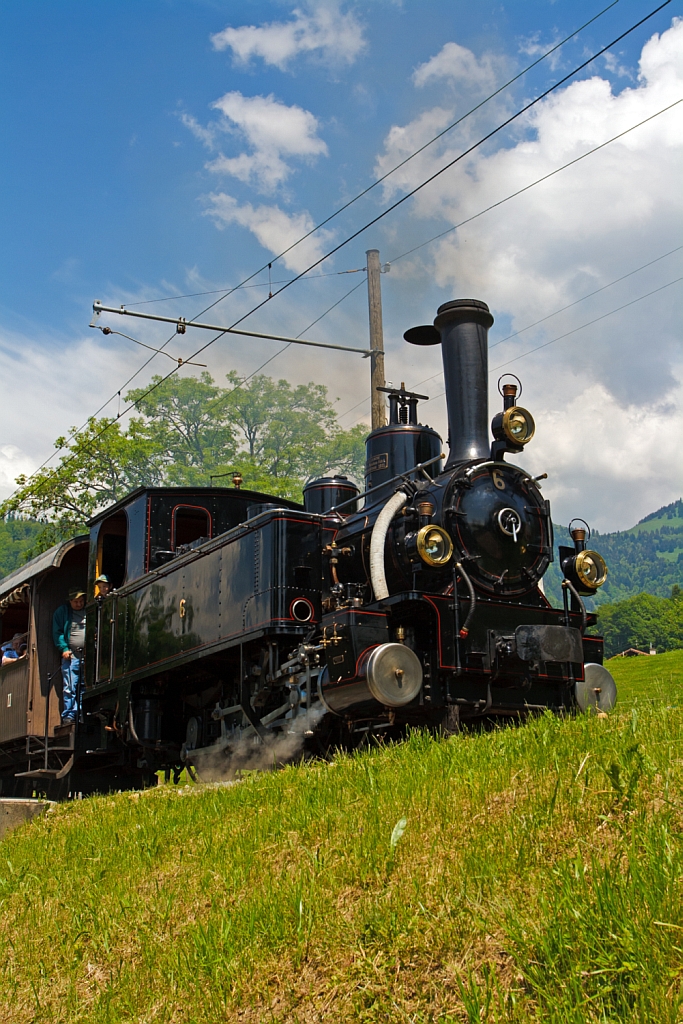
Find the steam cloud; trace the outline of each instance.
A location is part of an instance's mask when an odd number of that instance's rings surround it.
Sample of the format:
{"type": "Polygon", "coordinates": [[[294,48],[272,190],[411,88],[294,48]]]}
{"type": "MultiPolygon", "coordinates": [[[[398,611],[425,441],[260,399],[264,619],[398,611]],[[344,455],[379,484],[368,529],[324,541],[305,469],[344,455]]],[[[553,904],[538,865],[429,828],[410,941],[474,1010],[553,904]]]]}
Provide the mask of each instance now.
{"type": "Polygon", "coordinates": [[[243,771],[269,771],[294,761],[302,751],[308,729],[314,729],[326,712],[319,706],[311,709],[310,715],[303,714],[293,720],[288,732],[274,732],[261,739],[253,734],[240,738],[236,743],[226,747],[193,752],[192,761],[201,781],[209,783],[231,781],[243,771]]]}

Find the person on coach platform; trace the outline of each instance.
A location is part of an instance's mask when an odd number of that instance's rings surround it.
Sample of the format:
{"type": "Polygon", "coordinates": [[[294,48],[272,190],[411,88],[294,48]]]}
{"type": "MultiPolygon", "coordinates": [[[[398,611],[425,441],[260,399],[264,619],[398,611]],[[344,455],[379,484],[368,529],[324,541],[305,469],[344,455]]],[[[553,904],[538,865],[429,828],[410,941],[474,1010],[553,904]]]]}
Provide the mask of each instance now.
{"type": "Polygon", "coordinates": [[[74,723],[78,708],[79,688],[85,643],[85,592],[79,589],[71,589],[68,595],[68,601],[58,607],[53,615],[53,641],[61,657],[61,670],[63,685],[63,697],[62,726],[74,723]]]}

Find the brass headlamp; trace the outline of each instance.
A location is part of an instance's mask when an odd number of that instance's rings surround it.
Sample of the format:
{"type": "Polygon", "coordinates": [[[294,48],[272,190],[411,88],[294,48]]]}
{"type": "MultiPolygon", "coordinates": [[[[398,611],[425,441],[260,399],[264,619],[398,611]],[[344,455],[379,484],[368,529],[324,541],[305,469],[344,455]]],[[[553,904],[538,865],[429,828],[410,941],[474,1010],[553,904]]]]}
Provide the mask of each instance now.
{"type": "Polygon", "coordinates": [[[605,561],[599,553],[589,550],[583,550],[576,555],[574,561],[574,570],[579,580],[586,589],[596,589],[603,585],[607,577],[607,569],[605,561]]]}
{"type": "Polygon", "coordinates": [[[530,412],[523,408],[515,405],[503,411],[500,429],[501,437],[498,437],[494,428],[494,435],[498,441],[504,437],[515,445],[524,445],[530,441],[535,432],[535,425],[534,420],[530,412]]]}
{"type": "Polygon", "coordinates": [[[503,397],[503,411],[496,414],[493,419],[491,426],[494,441],[491,451],[491,457],[495,461],[501,457],[503,452],[521,452],[523,448],[531,439],[535,432],[535,425],[533,417],[529,411],[516,404],[518,388],[516,384],[507,383],[503,385],[501,390],[499,380],[499,389],[503,397]]]}
{"type": "Polygon", "coordinates": [[[447,564],[451,558],[453,550],[453,543],[448,533],[441,527],[429,524],[421,527],[415,538],[415,545],[418,555],[424,563],[431,567],[441,567],[447,564]]]}
{"type": "Polygon", "coordinates": [[[605,561],[601,555],[595,551],[586,548],[586,539],[590,537],[590,530],[585,523],[586,529],[580,526],[573,526],[573,522],[583,522],[582,520],[574,520],[569,525],[569,531],[574,544],[574,549],[561,547],[560,552],[561,565],[565,578],[571,582],[580,592],[589,596],[593,595],[606,580],[608,572],[605,561]]]}

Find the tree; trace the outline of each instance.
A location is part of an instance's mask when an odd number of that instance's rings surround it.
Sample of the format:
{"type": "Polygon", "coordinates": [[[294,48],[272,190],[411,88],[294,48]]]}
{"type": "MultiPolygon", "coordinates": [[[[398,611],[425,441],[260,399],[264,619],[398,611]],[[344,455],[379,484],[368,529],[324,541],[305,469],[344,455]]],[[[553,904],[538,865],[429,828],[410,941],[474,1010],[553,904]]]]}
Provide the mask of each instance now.
{"type": "Polygon", "coordinates": [[[155,441],[141,430],[139,421],[132,421],[127,432],[122,432],[118,422],[108,418],[94,419],[88,421],[87,427],[67,444],[64,437],[56,438],[55,447],[66,449],[56,469],[45,467],[28,479],[23,475],[17,478],[18,492],[0,505],[0,518],[17,515],[44,523],[44,528],[28,556],[48,547],[65,537],[82,532],[88,519],[100,509],[118,500],[135,487],[159,483],[163,478],[163,452],[155,441]]]}
{"type": "Polygon", "coordinates": [[[610,657],[632,647],[642,650],[648,650],[651,643],[660,652],[683,647],[683,601],[663,598],[643,593],[623,601],[600,606],[597,611],[598,617],[597,631],[605,636],[605,656],[610,657]]]}
{"type": "Polygon", "coordinates": [[[207,474],[217,467],[231,463],[236,452],[235,431],[221,407],[224,400],[224,390],[216,386],[209,372],[203,372],[199,378],[174,375],[166,380],[159,376],[152,377],[153,391],[149,387],[132,390],[126,394],[126,401],[135,402],[142,418],[134,421],[141,436],[145,436],[162,455],[166,482],[180,484],[208,484],[207,474]]]}
{"type": "Polygon", "coordinates": [[[324,387],[313,383],[295,386],[260,375],[244,383],[234,371],[227,375],[227,387],[219,387],[207,371],[197,377],[152,378],[153,388],[135,389],[125,397],[136,404],[139,415],[132,418],[125,432],[116,419],[91,419],[85,430],[67,444],[59,437],[54,445],[66,448],[56,468],[45,468],[30,478],[18,477],[19,491],[0,506],[0,519],[14,514],[44,523],[43,530],[31,553],[42,550],[64,537],[82,531],[89,518],[139,485],[209,485],[211,477],[239,469],[248,488],[300,501],[305,478],[337,469],[362,480],[365,427],[359,425],[346,432],[340,428],[324,387]]]}

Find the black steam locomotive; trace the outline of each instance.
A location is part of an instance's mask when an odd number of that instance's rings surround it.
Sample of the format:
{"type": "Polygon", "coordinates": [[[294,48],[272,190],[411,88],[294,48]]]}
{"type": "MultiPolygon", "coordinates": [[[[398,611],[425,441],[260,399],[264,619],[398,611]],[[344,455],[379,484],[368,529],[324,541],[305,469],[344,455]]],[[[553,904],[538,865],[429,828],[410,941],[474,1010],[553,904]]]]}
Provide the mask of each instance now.
{"type": "Polygon", "coordinates": [[[585,632],[594,622],[581,597],[594,594],[607,575],[601,556],[585,548],[586,530],[573,530],[574,548],[561,548],[564,607],[553,609],[542,591],[542,578],[554,554],[550,509],[534,477],[505,460],[506,453],[520,453],[535,431],[531,414],[516,404],[517,386],[503,386],[503,408],[494,416],[489,437],[487,333],[493,319],[485,302],[458,299],[440,307],[434,324],[406,331],[408,343],[442,346],[449,426],[449,457],[436,431],[418,423],[418,394],[388,388],[389,423],[368,435],[365,492],[339,475],[311,481],[304,490],[304,506],[240,488],[169,488],[139,489],[91,521],[90,535],[57,547],[0,582],[3,635],[26,622],[29,655],[0,674],[0,793],[44,791],[53,796],[153,784],[157,772],[220,770],[238,748],[266,746],[273,735],[297,735],[310,745],[352,744],[372,732],[396,735],[409,724],[454,731],[462,720],[522,715],[535,710],[609,709],[617,697],[612,677],[602,665],[602,640],[585,632]],[[59,727],[58,657],[49,640],[50,615],[67,587],[76,583],[88,591],[84,686],[76,727],[59,727]],[[114,587],[105,599],[96,596],[95,579],[104,572],[114,587]]]}

